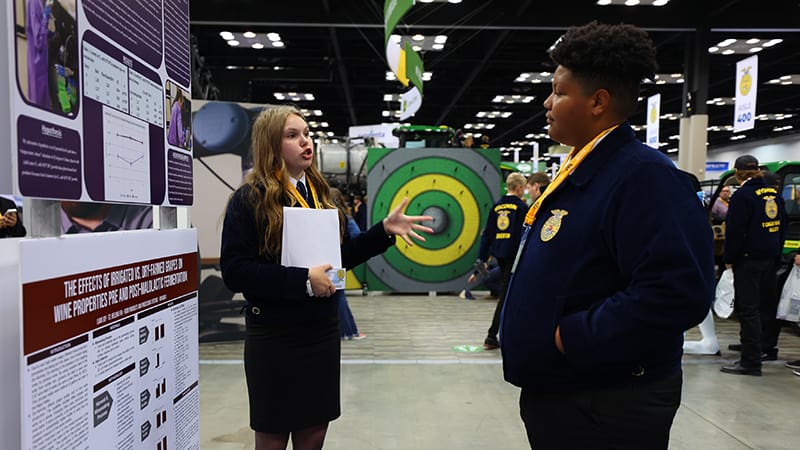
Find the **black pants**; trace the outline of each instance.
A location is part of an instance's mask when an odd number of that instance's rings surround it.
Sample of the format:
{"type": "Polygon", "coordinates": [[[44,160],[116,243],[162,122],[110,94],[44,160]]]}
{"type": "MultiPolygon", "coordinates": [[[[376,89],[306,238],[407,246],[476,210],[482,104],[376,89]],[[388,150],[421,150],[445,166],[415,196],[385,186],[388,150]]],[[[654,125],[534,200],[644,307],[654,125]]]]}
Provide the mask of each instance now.
{"type": "Polygon", "coordinates": [[[569,450],[620,449],[643,450],[668,448],[670,429],[681,400],[682,377],[680,373],[667,378],[647,383],[632,382],[626,386],[596,391],[560,394],[543,394],[522,389],[520,400],[520,413],[526,428],[528,440],[533,450],[569,450]]]}
{"type": "Polygon", "coordinates": [[[498,338],[497,337],[499,330],[500,318],[504,301],[509,284],[510,283],[511,271],[514,259],[512,258],[496,258],[501,272],[501,287],[493,317],[488,333],[488,337],[498,338]]]}
{"type": "Polygon", "coordinates": [[[741,356],[741,365],[747,367],[760,367],[762,348],[765,343],[764,338],[777,340],[777,332],[772,337],[772,331],[768,331],[769,336],[762,335],[762,330],[773,330],[775,319],[777,280],[774,256],[767,258],[746,258],[733,265],[735,300],[734,307],[740,323],[740,339],[742,347],[741,356]],[[766,309],[771,309],[771,313],[767,313],[766,309]]]}

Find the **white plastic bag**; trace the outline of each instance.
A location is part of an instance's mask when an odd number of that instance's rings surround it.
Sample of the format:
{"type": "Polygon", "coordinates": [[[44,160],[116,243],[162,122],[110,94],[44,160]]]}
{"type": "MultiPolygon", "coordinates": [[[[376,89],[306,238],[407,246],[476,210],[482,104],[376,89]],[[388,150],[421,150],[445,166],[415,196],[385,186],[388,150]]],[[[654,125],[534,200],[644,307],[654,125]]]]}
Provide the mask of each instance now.
{"type": "Polygon", "coordinates": [[[800,267],[794,265],[784,285],[779,302],[776,315],[777,319],[784,320],[792,322],[796,322],[800,321],[800,267]]]}
{"type": "Polygon", "coordinates": [[[716,286],[715,300],[713,306],[714,313],[719,317],[725,319],[729,318],[733,311],[734,307],[734,281],[732,269],[725,269],[716,286]]]}

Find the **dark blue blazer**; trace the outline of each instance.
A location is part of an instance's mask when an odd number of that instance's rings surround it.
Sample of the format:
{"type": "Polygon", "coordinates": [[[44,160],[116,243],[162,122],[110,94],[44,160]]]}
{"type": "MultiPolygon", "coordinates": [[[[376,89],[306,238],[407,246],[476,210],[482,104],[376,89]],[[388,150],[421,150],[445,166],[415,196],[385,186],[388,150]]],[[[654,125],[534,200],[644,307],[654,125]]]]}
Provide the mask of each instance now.
{"type": "MultiPolygon", "coordinates": [[[[253,207],[245,200],[249,185],[242,186],[231,196],[224,219],[221,240],[220,264],[223,280],[229,289],[243,294],[248,303],[248,313],[253,306],[258,306],[261,311],[258,319],[263,323],[289,324],[338,316],[338,301],[307,296],[306,286],[308,268],[280,266],[280,255],[265,256],[259,254],[259,236],[263,236],[264,230],[257,227],[253,207]]],[[[341,247],[342,264],[349,269],[386,250],[394,244],[395,238],[386,234],[381,221],[366,232],[351,239],[346,235],[341,247]]]]}
{"type": "Polygon", "coordinates": [[[726,219],[726,232],[724,252],[724,262],[730,264],[740,262],[745,258],[764,258],[773,257],[777,258],[782,254],[787,215],[784,201],[777,189],[765,184],[764,178],[760,177],[749,180],[736,190],[731,198],[726,219]]]}
{"type": "Polygon", "coordinates": [[[487,219],[486,225],[483,231],[480,245],[478,258],[485,262],[490,255],[502,259],[509,259],[515,256],[519,245],[525,216],[528,210],[528,205],[516,195],[504,195],[499,201],[494,204],[487,219]]]}
{"type": "Polygon", "coordinates": [[[663,378],[680,372],[684,331],[701,322],[708,313],[714,294],[713,236],[707,216],[685,174],[663,155],[638,141],[627,121],[606,136],[570,177],[545,199],[536,219],[523,238],[522,251],[505,300],[500,334],[505,379],[518,386],[543,392],[597,389],[633,381],[663,378]],[[558,325],[565,350],[563,355],[555,346],[555,330],[558,325]]]}

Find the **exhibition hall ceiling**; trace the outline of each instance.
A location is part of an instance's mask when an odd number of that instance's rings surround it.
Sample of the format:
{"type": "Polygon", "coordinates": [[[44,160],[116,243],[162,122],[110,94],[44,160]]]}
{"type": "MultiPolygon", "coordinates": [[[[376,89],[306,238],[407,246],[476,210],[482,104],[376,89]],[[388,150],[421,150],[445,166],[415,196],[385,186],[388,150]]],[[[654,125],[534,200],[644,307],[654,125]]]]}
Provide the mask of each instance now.
{"type": "MultiPolygon", "coordinates": [[[[421,55],[430,79],[425,82],[422,106],[415,116],[403,122],[418,125],[445,125],[468,132],[490,135],[492,147],[521,148],[520,159],[529,159],[533,140],[543,149],[555,143],[546,138],[544,101],[550,91],[550,75],[555,68],[546,51],[571,25],[583,24],[595,19],[605,23],[631,23],[648,30],[658,50],[659,79],[644,85],[638,109],[630,122],[644,126],[648,96],[661,93],[661,151],[675,153],[685,90],[697,92],[689,75],[696,63],[692,54],[696,41],[704,36],[695,30],[709,30],[701,59],[708,57],[708,141],[711,148],[798,132],[800,113],[800,1],[731,0],[723,1],[673,0],[662,6],[651,6],[652,0],[642,0],[639,6],[616,5],[625,1],[570,0],[549,1],[517,0],[418,0],[394,32],[424,47],[421,55]],[[736,62],[755,54],[759,57],[755,130],[733,134],[736,62]],[[415,34],[428,38],[423,41],[413,41],[415,34]]],[[[202,65],[195,81],[195,98],[215,92],[218,100],[269,103],[292,101],[311,113],[315,131],[345,137],[349,126],[393,122],[399,103],[395,96],[408,90],[396,80],[387,80],[382,0],[205,0],[190,2],[191,30],[202,65]],[[233,47],[221,32],[231,32],[240,44],[233,47]]]]}

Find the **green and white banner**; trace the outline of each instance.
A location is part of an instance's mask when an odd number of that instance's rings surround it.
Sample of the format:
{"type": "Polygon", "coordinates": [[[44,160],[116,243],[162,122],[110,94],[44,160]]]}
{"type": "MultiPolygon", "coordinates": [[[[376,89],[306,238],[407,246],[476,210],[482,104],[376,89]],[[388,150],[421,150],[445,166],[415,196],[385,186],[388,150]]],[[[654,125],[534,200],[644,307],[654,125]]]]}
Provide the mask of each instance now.
{"type": "Polygon", "coordinates": [[[424,65],[421,57],[407,41],[402,47],[399,42],[391,39],[392,33],[404,14],[415,4],[415,0],[386,0],[384,8],[385,39],[386,55],[388,65],[402,85],[408,87],[410,82],[415,88],[403,94],[401,101],[401,120],[414,115],[421,105],[421,101],[423,89],[423,81],[424,65]]]}
{"type": "Polygon", "coordinates": [[[389,43],[389,38],[392,32],[402,17],[415,3],[415,0],[386,0],[384,8],[385,38],[385,44],[389,43]]]}

